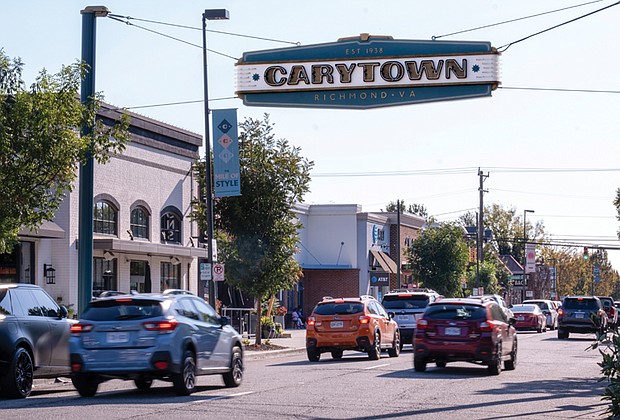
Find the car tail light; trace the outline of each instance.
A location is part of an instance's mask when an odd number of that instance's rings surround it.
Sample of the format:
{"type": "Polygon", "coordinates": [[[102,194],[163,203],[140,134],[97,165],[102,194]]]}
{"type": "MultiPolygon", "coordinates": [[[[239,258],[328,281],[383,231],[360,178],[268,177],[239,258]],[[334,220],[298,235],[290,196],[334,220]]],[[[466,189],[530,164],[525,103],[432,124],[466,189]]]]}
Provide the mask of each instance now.
{"type": "Polygon", "coordinates": [[[362,315],[358,317],[360,325],[361,324],[367,324],[369,323],[371,319],[370,316],[364,315],[362,315]]]}
{"type": "Polygon", "coordinates": [[[145,329],[150,331],[169,332],[173,331],[178,325],[178,321],[174,320],[167,320],[151,322],[145,322],[142,324],[145,329]]]}
{"type": "Polygon", "coordinates": [[[164,370],[168,369],[169,363],[166,361],[158,361],[154,363],[154,365],[155,367],[160,370],[164,370]]]}
{"type": "Polygon", "coordinates": [[[417,321],[417,328],[421,330],[426,330],[428,326],[428,321],[424,319],[421,319],[417,321]]]}
{"type": "Polygon", "coordinates": [[[480,331],[485,332],[492,332],[495,325],[492,321],[485,321],[481,322],[479,327],[480,331]]]}
{"type": "Polygon", "coordinates": [[[71,371],[75,373],[80,372],[82,368],[82,364],[80,363],[72,363],[71,366],[71,371]]]}
{"type": "Polygon", "coordinates": [[[307,321],[307,325],[310,326],[314,326],[316,322],[316,321],[315,317],[309,316],[311,317],[308,317],[307,321]]]}
{"type": "Polygon", "coordinates": [[[558,315],[561,316],[565,315],[564,314],[564,310],[560,308],[558,311],[558,315]]]}
{"type": "Polygon", "coordinates": [[[70,332],[73,334],[78,334],[82,333],[89,332],[93,329],[93,325],[91,324],[78,323],[76,324],[72,324],[70,327],[70,332]]]}

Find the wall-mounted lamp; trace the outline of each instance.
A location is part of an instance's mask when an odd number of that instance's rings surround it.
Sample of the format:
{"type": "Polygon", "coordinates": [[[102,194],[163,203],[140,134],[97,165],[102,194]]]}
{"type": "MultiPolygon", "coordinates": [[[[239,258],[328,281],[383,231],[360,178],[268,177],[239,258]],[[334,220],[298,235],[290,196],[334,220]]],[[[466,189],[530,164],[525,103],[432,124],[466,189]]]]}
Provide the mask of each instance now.
{"type": "Polygon", "coordinates": [[[51,264],[44,264],[43,269],[46,282],[46,284],[55,284],[55,271],[56,271],[52,266],[51,264]]]}
{"type": "Polygon", "coordinates": [[[195,247],[195,243],[192,237],[190,235],[189,241],[190,239],[190,243],[192,247],[195,247]]]}
{"type": "Polygon", "coordinates": [[[115,258],[115,254],[113,252],[106,250],[103,254],[105,260],[109,261],[115,258]]]}
{"type": "Polygon", "coordinates": [[[131,230],[129,229],[125,232],[127,232],[130,238],[130,240],[134,240],[134,236],[131,230]]]}
{"type": "Polygon", "coordinates": [[[170,258],[170,260],[172,265],[178,265],[182,262],[181,261],[178,257],[174,256],[170,258]]]}

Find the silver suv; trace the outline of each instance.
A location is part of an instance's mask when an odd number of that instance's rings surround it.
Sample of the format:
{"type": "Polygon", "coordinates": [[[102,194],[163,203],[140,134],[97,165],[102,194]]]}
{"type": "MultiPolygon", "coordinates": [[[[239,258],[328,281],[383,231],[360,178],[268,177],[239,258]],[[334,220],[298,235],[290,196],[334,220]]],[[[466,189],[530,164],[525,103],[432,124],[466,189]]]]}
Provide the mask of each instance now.
{"type": "Polygon", "coordinates": [[[195,390],[197,375],[221,374],[226,387],[235,387],[241,384],[243,373],[243,354],[240,334],[229,323],[227,317],[221,317],[202,299],[188,292],[182,293],[176,290],[159,294],[127,294],[96,299],[89,304],[79,321],[71,327],[70,350],[71,377],[73,384],[82,397],[95,396],[99,384],[110,379],[133,380],[138,389],[149,389],[154,379],[173,382],[174,391],[179,395],[188,395],[195,390]]]}
{"type": "Polygon", "coordinates": [[[413,339],[415,335],[416,323],[417,319],[421,318],[427,306],[442,296],[432,289],[398,289],[385,294],[382,300],[382,304],[388,313],[394,313],[394,319],[398,324],[401,336],[400,344],[401,348],[405,344],[413,344],[413,339]]]}

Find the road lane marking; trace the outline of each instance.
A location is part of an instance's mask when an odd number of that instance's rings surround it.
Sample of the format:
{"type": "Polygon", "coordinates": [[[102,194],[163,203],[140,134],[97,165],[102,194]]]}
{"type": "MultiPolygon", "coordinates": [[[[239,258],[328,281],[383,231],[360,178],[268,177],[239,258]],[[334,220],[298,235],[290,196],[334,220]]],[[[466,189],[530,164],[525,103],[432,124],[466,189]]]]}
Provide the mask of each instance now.
{"type": "Polygon", "coordinates": [[[368,367],[364,368],[364,370],[368,370],[377,368],[382,367],[389,366],[389,365],[387,362],[386,364],[382,364],[368,367]]]}

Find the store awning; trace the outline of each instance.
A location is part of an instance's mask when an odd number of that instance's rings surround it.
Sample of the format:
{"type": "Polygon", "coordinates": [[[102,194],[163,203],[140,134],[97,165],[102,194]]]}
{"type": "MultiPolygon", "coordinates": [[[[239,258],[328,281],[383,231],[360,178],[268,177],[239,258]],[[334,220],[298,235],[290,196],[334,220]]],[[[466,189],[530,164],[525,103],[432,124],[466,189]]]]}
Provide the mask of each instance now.
{"type": "Polygon", "coordinates": [[[397,265],[387,254],[380,250],[370,249],[371,257],[371,267],[375,267],[378,264],[382,269],[384,271],[388,273],[397,274],[397,265]]]}
{"type": "Polygon", "coordinates": [[[44,238],[61,239],[65,238],[65,232],[60,226],[55,223],[51,221],[44,221],[41,225],[36,231],[31,229],[23,228],[18,232],[18,236],[44,238]]]}
{"type": "Polygon", "coordinates": [[[125,240],[114,238],[95,238],[93,241],[93,248],[99,250],[115,251],[120,253],[144,255],[172,256],[185,257],[190,257],[207,258],[207,252],[206,248],[187,247],[188,246],[153,243],[145,241],[125,240]]]}

